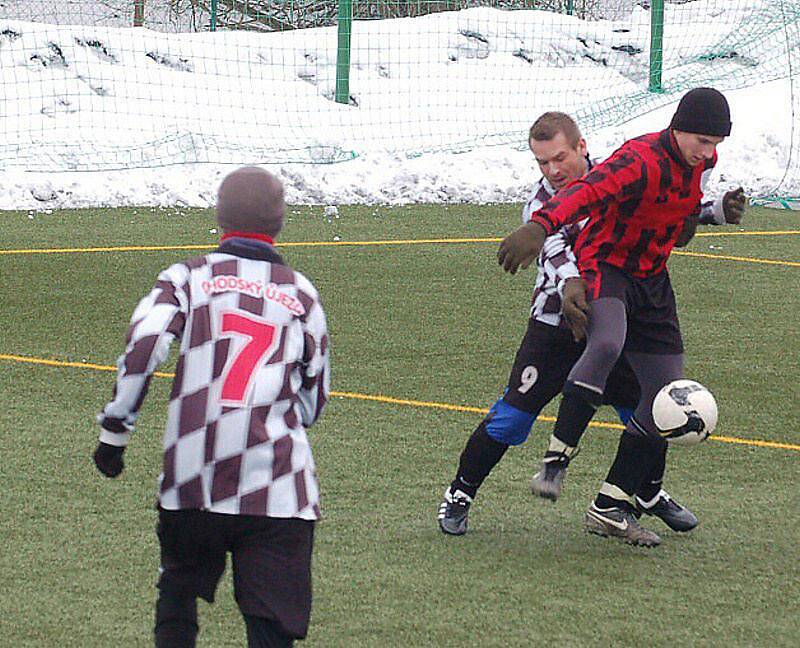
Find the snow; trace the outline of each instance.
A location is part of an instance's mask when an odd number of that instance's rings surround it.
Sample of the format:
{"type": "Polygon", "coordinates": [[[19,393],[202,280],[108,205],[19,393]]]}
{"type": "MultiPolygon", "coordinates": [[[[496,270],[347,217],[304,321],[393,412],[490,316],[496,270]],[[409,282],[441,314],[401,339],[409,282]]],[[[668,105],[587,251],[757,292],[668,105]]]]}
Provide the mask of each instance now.
{"type": "MultiPolygon", "coordinates": [[[[129,15],[85,25],[51,24],[10,19],[3,16],[37,18],[12,11],[20,3],[0,2],[0,82],[4,93],[0,126],[0,209],[44,209],[103,206],[213,206],[220,179],[240,163],[262,163],[284,181],[288,203],[301,204],[496,202],[522,201],[538,175],[525,145],[528,126],[539,113],[556,108],[574,114],[583,128],[593,156],[605,157],[627,138],[666,127],[680,95],[692,85],[713,85],[725,90],[732,107],[733,135],[720,146],[720,162],[712,179],[712,194],[741,184],[751,196],[774,193],[791,162],[793,92],[781,50],[781,31],[770,21],[758,23],[761,37],[730,42],[732,30],[766,14],[773,0],[753,0],[730,7],[712,0],[666,6],[676,19],[691,6],[694,19],[665,34],[664,94],[647,93],[649,16],[640,6],[628,11],[625,20],[584,20],[540,11],[503,12],[482,8],[404,19],[356,22],[352,42],[350,106],[334,103],[337,29],[329,27],[266,34],[249,32],[179,33],[122,27],[129,15]]],[[[800,177],[787,177],[780,188],[784,194],[800,194],[800,177]]]]}

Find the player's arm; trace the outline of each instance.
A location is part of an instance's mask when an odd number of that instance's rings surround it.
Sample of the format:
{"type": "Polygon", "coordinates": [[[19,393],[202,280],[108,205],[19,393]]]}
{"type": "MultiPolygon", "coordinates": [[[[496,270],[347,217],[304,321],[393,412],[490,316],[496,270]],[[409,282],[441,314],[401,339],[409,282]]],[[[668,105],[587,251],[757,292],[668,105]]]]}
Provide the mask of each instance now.
{"type": "Polygon", "coordinates": [[[98,446],[94,456],[95,463],[100,471],[107,476],[116,477],[123,469],[122,455],[128,443],[154,371],[166,360],[171,341],[182,334],[188,311],[188,299],[183,287],[188,280],[189,271],[184,265],[175,265],[161,273],[152,291],[140,301],[133,313],[127,335],[125,352],[117,360],[117,377],[112,399],[96,418],[101,427],[98,446]]]}
{"type": "Polygon", "coordinates": [[[522,224],[528,223],[535,212],[542,208],[545,202],[552,196],[549,191],[545,188],[543,179],[540,179],[533,187],[528,201],[524,205],[522,211],[522,224]]]}
{"type": "Polygon", "coordinates": [[[558,293],[561,298],[563,316],[570,328],[576,341],[580,341],[585,336],[585,332],[588,325],[588,308],[585,297],[585,284],[581,278],[576,258],[572,249],[572,239],[569,232],[569,228],[564,227],[546,239],[542,252],[542,262],[545,267],[550,269],[555,278],[558,293]]]}
{"type": "Polygon", "coordinates": [[[302,383],[298,395],[302,422],[305,427],[311,426],[320,416],[329,398],[330,384],[330,347],[325,315],[319,299],[315,297],[311,307],[304,317],[303,322],[304,346],[302,369],[302,383]]]}
{"type": "Polygon", "coordinates": [[[568,279],[580,277],[580,273],[575,255],[572,249],[572,243],[566,228],[561,228],[551,236],[547,237],[544,243],[541,254],[543,264],[549,265],[555,272],[558,290],[562,293],[564,284],[568,279]]]}
{"type": "Polygon", "coordinates": [[[514,274],[520,266],[526,268],[534,261],[540,252],[546,238],[560,227],[587,218],[602,216],[613,203],[633,209],[638,205],[647,182],[647,171],[644,162],[633,152],[622,147],[606,161],[598,165],[584,178],[574,182],[546,202],[543,207],[532,215],[531,220],[504,239],[498,252],[498,261],[506,271],[514,274]]]}
{"type": "Polygon", "coordinates": [[[681,248],[687,246],[688,244],[694,236],[700,219],[698,213],[694,213],[687,217],[685,221],[682,229],[675,242],[675,247],[681,248]]]}

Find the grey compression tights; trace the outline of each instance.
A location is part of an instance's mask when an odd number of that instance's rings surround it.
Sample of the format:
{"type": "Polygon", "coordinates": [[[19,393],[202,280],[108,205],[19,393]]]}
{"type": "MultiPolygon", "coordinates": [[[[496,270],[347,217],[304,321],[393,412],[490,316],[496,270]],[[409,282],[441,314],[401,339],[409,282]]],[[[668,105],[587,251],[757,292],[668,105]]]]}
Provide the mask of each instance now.
{"type": "MultiPolygon", "coordinates": [[[[593,394],[599,402],[609,374],[623,350],[627,333],[627,320],[624,302],[615,298],[601,298],[591,302],[590,319],[586,348],[568,376],[568,382],[593,394]]],[[[683,377],[683,354],[656,354],[626,351],[625,356],[637,376],[641,389],[641,399],[635,411],[635,419],[650,434],[657,435],[652,416],[652,401],[661,387],[669,382],[683,377]]],[[[628,430],[632,431],[629,423],[628,430]]]]}
{"type": "Polygon", "coordinates": [[[570,371],[567,382],[585,390],[587,395],[591,393],[597,406],[600,402],[608,376],[623,350],[627,332],[627,321],[625,305],[619,298],[601,298],[590,302],[589,327],[587,333],[587,344],[584,352],[570,371]]]}
{"type": "MultiPolygon", "coordinates": [[[[652,414],[652,403],[657,393],[665,384],[683,377],[684,359],[683,354],[672,354],[668,355],[633,352],[626,352],[625,356],[637,376],[641,389],[641,395],[639,403],[634,413],[634,418],[649,436],[654,436],[661,440],[654,422],[652,414]]],[[[630,422],[625,430],[631,430],[630,422]]]]}

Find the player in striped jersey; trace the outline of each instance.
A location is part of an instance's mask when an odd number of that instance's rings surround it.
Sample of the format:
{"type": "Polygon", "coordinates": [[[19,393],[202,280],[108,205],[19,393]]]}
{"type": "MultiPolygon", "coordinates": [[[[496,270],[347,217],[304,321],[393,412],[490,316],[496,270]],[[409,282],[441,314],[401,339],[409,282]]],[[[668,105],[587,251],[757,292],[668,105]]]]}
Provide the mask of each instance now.
{"type": "Polygon", "coordinates": [[[158,498],[161,563],[155,629],[155,646],[193,647],[198,630],[196,597],[212,602],[229,551],[233,556],[234,592],[246,625],[249,647],[286,646],[306,636],[311,604],[311,556],[315,521],[320,518],[318,482],[306,429],[320,417],[329,393],[329,348],[325,317],[316,289],[306,277],[288,267],[272,245],[284,219],[283,187],[273,176],[257,167],[244,167],[226,177],[219,190],[216,215],[222,234],[220,247],[209,254],[172,265],[160,274],[154,288],[138,305],[133,314],[113,396],[98,417],[102,433],[93,459],[104,476],[117,477],[123,469],[123,456],[154,370],[166,359],[171,341],[179,339],[180,351],[169,402],[158,498]]]}
{"type": "MultiPolygon", "coordinates": [[[[505,393],[492,407],[489,414],[472,433],[461,456],[456,476],[446,491],[439,509],[439,526],[446,534],[459,535],[466,533],[469,509],[482,483],[510,446],[524,443],[538,413],[562,388],[567,375],[583,349],[580,332],[574,340],[567,319],[569,303],[562,310],[562,297],[584,290],[571,246],[581,229],[582,222],[561,229],[548,238],[537,260],[537,274],[528,329],[518,351],[505,393]]],[[[587,154],[586,143],[573,119],[564,113],[548,112],[536,120],[529,133],[529,144],[542,174],[523,209],[523,223],[559,190],[587,173],[595,165],[587,154]]],[[[569,439],[570,445],[553,434],[542,468],[531,481],[534,494],[554,500],[559,496],[564,470],[577,451],[577,440],[569,439]],[[558,468],[555,478],[544,480],[546,472],[553,473],[558,468]]],[[[660,517],[673,528],[688,530],[698,523],[692,512],[676,503],[661,487],[664,468],[656,465],[644,490],[651,513],[660,517]],[[655,501],[649,493],[654,487],[659,494],[655,501]]],[[[627,421],[639,397],[638,382],[626,362],[622,362],[615,370],[608,386],[605,401],[614,404],[623,422],[627,421]]],[[[725,198],[703,204],[702,222],[712,224],[724,222],[722,207],[731,203],[729,192],[725,198]]],[[[583,312],[571,306],[576,328],[585,327],[583,312]]],[[[728,208],[728,217],[732,219],[734,210],[728,208]]]]}
{"type": "MultiPolygon", "coordinates": [[[[498,261],[511,274],[536,259],[547,238],[566,224],[588,220],[574,244],[579,267],[587,285],[588,313],[587,346],[566,380],[554,434],[562,438],[579,438],[602,400],[607,380],[621,355],[633,366],[643,394],[622,436],[614,464],[586,516],[586,530],[600,535],[620,537],[632,544],[654,546],[660,543],[658,535],[640,526],[635,516],[636,495],[646,481],[646,475],[665,453],[666,442],[659,434],[652,417],[652,398],[663,385],[683,376],[683,345],[666,261],[673,247],[688,242],[697,225],[705,183],[717,160],[716,148],[731,132],[730,110],[724,96],[712,88],[697,88],[684,95],[667,130],[626,141],[610,158],[548,201],[528,223],[504,239],[498,252],[498,261]]],[[[730,202],[738,204],[744,200],[739,191],[730,202]]]]}

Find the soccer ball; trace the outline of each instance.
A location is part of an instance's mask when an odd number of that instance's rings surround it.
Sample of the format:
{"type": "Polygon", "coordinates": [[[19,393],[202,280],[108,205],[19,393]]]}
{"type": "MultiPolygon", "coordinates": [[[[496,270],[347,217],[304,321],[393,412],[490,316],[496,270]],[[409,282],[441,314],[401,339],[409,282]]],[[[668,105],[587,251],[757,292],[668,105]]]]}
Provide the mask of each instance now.
{"type": "Polygon", "coordinates": [[[674,381],[661,388],[653,402],[652,412],[655,423],[662,437],[672,444],[687,446],[695,445],[705,440],[715,429],[718,417],[717,404],[712,394],[702,385],[694,381],[682,379],[674,381]]]}

